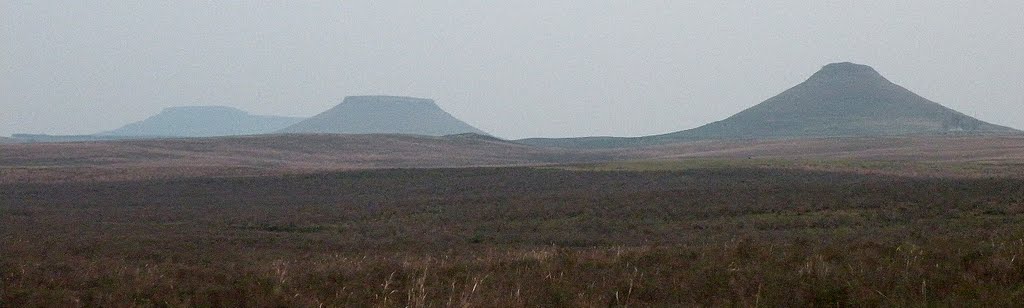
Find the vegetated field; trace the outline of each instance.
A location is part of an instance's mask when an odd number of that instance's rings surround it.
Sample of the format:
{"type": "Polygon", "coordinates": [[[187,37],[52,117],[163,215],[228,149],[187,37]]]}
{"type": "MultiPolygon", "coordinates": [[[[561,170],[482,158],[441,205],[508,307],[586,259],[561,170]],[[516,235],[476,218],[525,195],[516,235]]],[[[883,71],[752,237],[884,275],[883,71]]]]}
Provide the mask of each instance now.
{"type": "Polygon", "coordinates": [[[7,144],[0,146],[0,183],[110,181],[129,181],[199,177],[261,176],[331,171],[395,168],[445,168],[495,166],[538,166],[542,165],[650,160],[672,161],[684,159],[749,159],[815,162],[828,161],[825,170],[847,170],[863,161],[890,163],[918,168],[921,163],[939,164],[938,170],[946,173],[948,163],[969,163],[968,169],[985,169],[980,175],[989,175],[988,171],[1008,172],[1012,175],[1024,170],[1024,135],[964,136],[866,137],[764,140],[701,141],[635,148],[585,150],[535,147],[478,135],[461,135],[442,137],[399,135],[324,135],[268,135],[235,137],[57,143],[7,144]]]}
{"type": "Polygon", "coordinates": [[[1014,160],[869,160],[860,158],[824,159],[752,159],[724,155],[714,158],[576,164],[559,166],[360,170],[232,176],[133,177],[129,180],[99,180],[88,177],[67,179],[0,183],[0,306],[392,306],[716,306],[835,306],[1014,305],[1024,300],[1024,177],[1014,160]]]}
{"type": "Polygon", "coordinates": [[[0,183],[104,181],[117,181],[204,177],[273,175],[345,170],[388,168],[442,168],[453,167],[538,165],[558,163],[606,161],[623,158],[621,154],[606,152],[587,152],[533,147],[479,135],[460,135],[440,137],[401,135],[268,135],[235,137],[55,143],[4,144],[0,150],[0,183]]]}

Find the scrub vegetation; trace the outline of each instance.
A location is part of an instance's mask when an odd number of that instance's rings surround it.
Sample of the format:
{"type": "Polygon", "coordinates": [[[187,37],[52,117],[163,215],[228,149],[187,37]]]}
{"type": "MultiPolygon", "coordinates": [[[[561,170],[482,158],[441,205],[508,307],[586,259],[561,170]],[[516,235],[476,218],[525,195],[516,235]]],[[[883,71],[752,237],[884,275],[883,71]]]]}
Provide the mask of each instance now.
{"type": "Polygon", "coordinates": [[[845,306],[1012,305],[1024,299],[1024,180],[1009,173],[999,176],[817,170],[779,163],[718,160],[708,162],[658,162],[576,166],[375,170],[236,177],[192,177],[147,180],[11,183],[0,186],[0,302],[5,306],[331,306],[422,307],[469,306],[531,307],[538,306],[845,306]]]}

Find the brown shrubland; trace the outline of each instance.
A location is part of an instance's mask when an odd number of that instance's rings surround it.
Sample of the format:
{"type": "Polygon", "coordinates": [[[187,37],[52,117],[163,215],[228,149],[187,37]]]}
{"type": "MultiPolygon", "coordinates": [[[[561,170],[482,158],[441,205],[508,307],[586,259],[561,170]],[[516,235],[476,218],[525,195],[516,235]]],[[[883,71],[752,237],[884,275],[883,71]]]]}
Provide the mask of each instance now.
{"type": "Polygon", "coordinates": [[[835,169],[750,164],[741,161],[713,162],[596,165],[551,168],[513,167],[491,168],[374,170],[219,177],[186,177],[99,181],[9,183],[0,187],[0,306],[284,306],[383,307],[692,306],[891,306],[1014,305],[1024,299],[1024,180],[1012,170],[990,178],[975,172],[970,177],[944,173],[854,172],[835,169]]]}

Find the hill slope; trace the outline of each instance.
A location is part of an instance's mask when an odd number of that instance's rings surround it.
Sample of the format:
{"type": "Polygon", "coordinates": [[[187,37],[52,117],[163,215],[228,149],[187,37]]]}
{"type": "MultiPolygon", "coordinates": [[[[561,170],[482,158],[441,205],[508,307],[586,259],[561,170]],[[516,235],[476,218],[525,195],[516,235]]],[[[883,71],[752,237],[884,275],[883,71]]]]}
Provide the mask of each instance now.
{"type": "Polygon", "coordinates": [[[347,96],[342,103],[331,109],[311,118],[281,130],[280,133],[323,133],[346,134],[407,134],[435,136],[470,133],[485,135],[484,132],[459,120],[437,106],[433,100],[407,97],[383,96],[347,96]]]}
{"type": "Polygon", "coordinates": [[[836,63],[827,65],[804,82],[780,94],[724,120],[693,129],[661,136],[661,138],[710,139],[845,136],[876,136],[959,132],[978,133],[1007,133],[1015,130],[981,121],[931,101],[889,81],[869,66],[850,63],[836,63]]]}
{"type": "Polygon", "coordinates": [[[827,65],[804,82],[772,98],[723,120],[692,129],[663,135],[630,138],[598,137],[551,139],[541,138],[518,140],[522,143],[539,146],[574,148],[595,148],[630,147],[703,140],[799,138],[814,137],[838,137],[946,134],[991,134],[1020,133],[1014,129],[984,122],[933,102],[889,81],[869,66],[850,63],[835,63],[827,65]]]}
{"type": "Polygon", "coordinates": [[[99,134],[106,136],[139,136],[162,137],[205,137],[261,134],[270,133],[299,122],[303,118],[252,115],[244,111],[230,107],[216,106],[192,106],[188,107],[177,107],[167,108],[158,114],[139,122],[133,123],[112,131],[99,134]]]}

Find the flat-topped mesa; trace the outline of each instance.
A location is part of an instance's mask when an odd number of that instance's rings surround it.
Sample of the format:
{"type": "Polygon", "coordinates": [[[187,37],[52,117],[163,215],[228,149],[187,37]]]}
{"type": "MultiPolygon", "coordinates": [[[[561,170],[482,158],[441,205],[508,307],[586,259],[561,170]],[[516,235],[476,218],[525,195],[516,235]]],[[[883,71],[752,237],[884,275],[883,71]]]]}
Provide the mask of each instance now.
{"type": "Polygon", "coordinates": [[[827,64],[814,75],[856,75],[874,75],[881,76],[875,69],[870,66],[848,62],[835,63],[827,64]]]}
{"type": "Polygon", "coordinates": [[[370,95],[372,96],[349,96],[343,99],[342,104],[419,104],[436,106],[436,102],[432,99],[400,96],[370,95]]]}
{"type": "Polygon", "coordinates": [[[812,84],[823,83],[869,84],[889,84],[891,82],[870,66],[846,62],[829,64],[825,66],[809,78],[807,82],[812,84]]]}
{"type": "Polygon", "coordinates": [[[351,96],[345,98],[340,104],[324,112],[304,121],[283,129],[280,133],[318,133],[341,134],[404,134],[436,136],[470,133],[486,135],[484,132],[459,120],[443,110],[431,99],[397,96],[351,96]]]}

